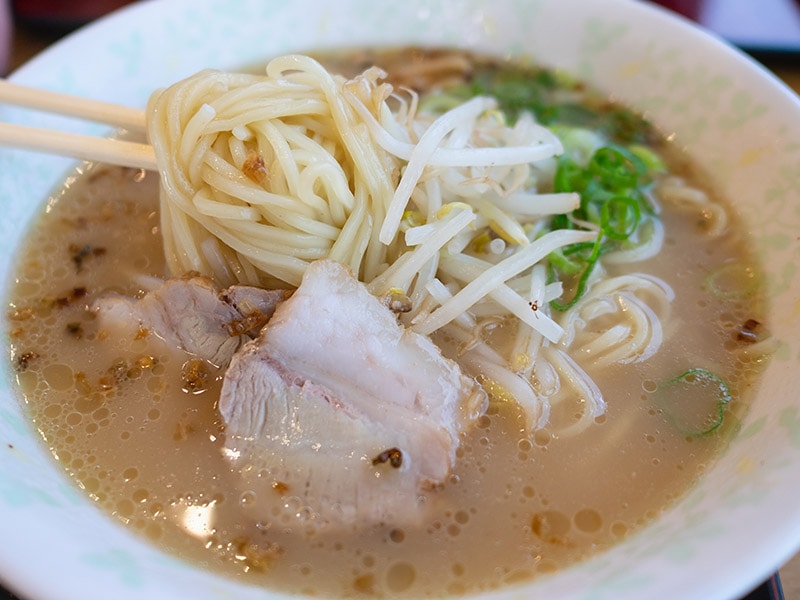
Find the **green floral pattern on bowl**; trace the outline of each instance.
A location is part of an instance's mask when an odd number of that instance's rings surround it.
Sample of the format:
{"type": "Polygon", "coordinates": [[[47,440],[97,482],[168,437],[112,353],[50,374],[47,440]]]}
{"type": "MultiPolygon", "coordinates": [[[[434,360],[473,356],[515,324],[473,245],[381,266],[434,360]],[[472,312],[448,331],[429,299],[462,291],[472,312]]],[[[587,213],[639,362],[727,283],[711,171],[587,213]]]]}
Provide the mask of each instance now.
{"type": "MultiPolygon", "coordinates": [[[[409,44],[458,45],[501,55],[524,55],[575,74],[642,111],[693,158],[731,202],[745,223],[769,281],[772,327],[781,337],[781,350],[769,366],[753,408],[726,454],[679,504],[620,545],[584,563],[526,585],[490,593],[486,598],[583,598],[587,599],[736,597],[757,584],[800,547],[800,511],[796,499],[796,482],[800,480],[800,367],[800,284],[796,266],[800,252],[800,103],[793,94],[748,59],[678,19],[633,0],[411,0],[275,1],[245,0],[241,2],[176,0],[137,4],[60,42],[12,76],[21,83],[143,107],[151,91],[206,67],[231,68],[255,63],[275,54],[327,47],[409,44]]],[[[73,488],[48,455],[14,393],[14,376],[9,369],[0,389],[0,576],[28,598],[194,598],[198,600],[281,597],[221,578],[166,555],[113,522],[73,488]]],[[[26,225],[75,164],[62,158],[4,150],[0,152],[0,267],[7,280],[17,243],[26,225]]],[[[5,108],[2,119],[89,133],[105,133],[104,127],[5,108]]]]}

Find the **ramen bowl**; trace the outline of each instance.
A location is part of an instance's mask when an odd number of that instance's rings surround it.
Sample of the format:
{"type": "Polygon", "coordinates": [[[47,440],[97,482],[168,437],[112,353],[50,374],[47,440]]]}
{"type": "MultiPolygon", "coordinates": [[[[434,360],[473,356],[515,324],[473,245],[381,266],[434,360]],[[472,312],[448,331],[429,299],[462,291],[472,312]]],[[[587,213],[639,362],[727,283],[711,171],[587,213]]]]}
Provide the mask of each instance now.
{"type": "MultiPolygon", "coordinates": [[[[746,226],[750,241],[768,281],[768,326],[778,339],[778,348],[762,376],[751,407],[734,439],[715,463],[674,506],[607,551],[565,569],[483,594],[483,598],[732,598],[743,595],[769,576],[800,547],[800,513],[795,496],[800,475],[800,368],[800,276],[796,269],[800,210],[800,102],[785,86],[745,56],[686,22],[650,5],[626,0],[482,0],[380,2],[365,0],[270,2],[243,0],[232,10],[230,3],[177,1],[139,3],[106,17],[57,43],[11,76],[17,83],[143,108],[151,92],[205,68],[236,69],[283,53],[362,46],[452,46],[503,57],[528,56],[544,66],[563,69],[645,115],[708,176],[746,226]]],[[[198,600],[280,598],[282,594],[225,578],[152,546],[98,509],[63,473],[40,438],[16,392],[14,372],[8,365],[0,389],[0,581],[29,600],[192,597],[198,600]]],[[[74,159],[4,149],[0,153],[0,266],[5,283],[11,279],[16,252],[28,224],[76,167],[74,159]]],[[[2,120],[95,135],[111,135],[105,126],[5,107],[2,120]]]]}

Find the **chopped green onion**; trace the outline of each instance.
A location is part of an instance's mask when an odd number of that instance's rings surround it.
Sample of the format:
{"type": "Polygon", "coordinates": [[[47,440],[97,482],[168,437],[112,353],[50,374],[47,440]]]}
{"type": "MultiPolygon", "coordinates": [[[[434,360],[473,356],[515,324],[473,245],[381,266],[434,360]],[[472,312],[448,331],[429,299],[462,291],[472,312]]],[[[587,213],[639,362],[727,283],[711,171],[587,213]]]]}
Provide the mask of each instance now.
{"type": "Polygon", "coordinates": [[[583,267],[582,262],[578,260],[571,260],[565,253],[563,248],[560,248],[555,251],[550,253],[548,256],[551,266],[563,274],[570,276],[574,276],[580,273],[583,267]]]}
{"type": "Polygon", "coordinates": [[[554,177],[553,190],[555,193],[578,192],[585,188],[588,182],[586,170],[575,161],[568,157],[562,157],[558,162],[554,177]]]}
{"type": "Polygon", "coordinates": [[[622,144],[642,143],[646,143],[651,140],[653,136],[651,134],[652,128],[648,121],[632,111],[621,108],[607,112],[603,116],[603,120],[598,123],[598,127],[604,131],[608,137],[622,144]]]}
{"type": "Polygon", "coordinates": [[[595,151],[606,144],[606,140],[597,132],[583,127],[576,127],[560,125],[557,124],[550,126],[551,131],[561,140],[566,155],[581,165],[587,165],[595,151]]]}
{"type": "Polygon", "coordinates": [[[558,125],[584,128],[618,144],[647,144],[657,138],[650,123],[639,115],[625,108],[610,108],[606,98],[598,96],[579,103],[570,100],[570,92],[582,93],[582,84],[563,72],[544,69],[533,69],[524,65],[507,65],[498,71],[493,64],[476,66],[468,81],[448,87],[443,92],[425,100],[425,109],[443,111],[453,107],[453,101],[463,101],[478,95],[494,96],[498,101],[499,107],[513,124],[521,112],[531,112],[539,123],[549,126],[558,125]]]}
{"type": "Polygon", "coordinates": [[[455,108],[464,102],[464,98],[460,95],[447,92],[427,94],[422,97],[420,104],[420,108],[425,111],[436,113],[443,113],[455,108]]]}
{"type": "Polygon", "coordinates": [[[606,252],[618,249],[636,234],[642,223],[642,210],[652,215],[652,209],[640,189],[648,170],[644,160],[628,149],[615,145],[608,145],[595,150],[585,168],[569,156],[563,155],[558,161],[554,179],[554,192],[575,192],[580,194],[582,205],[572,213],[573,219],[563,215],[553,219],[553,228],[575,228],[581,220],[595,225],[599,231],[598,239],[588,256],[572,255],[577,249],[566,248],[549,255],[551,280],[573,277],[582,272],[576,286],[576,294],[568,304],[552,300],[551,305],[555,310],[565,310],[574,305],[585,291],[589,275],[600,256],[606,252]]]}
{"type": "Polygon", "coordinates": [[[592,157],[588,166],[591,173],[598,178],[605,189],[614,190],[635,187],[639,176],[639,161],[632,161],[617,148],[607,146],[597,150],[592,157]]]}
{"type": "Polygon", "coordinates": [[[722,425],[726,405],[731,401],[731,393],[728,385],[722,378],[710,371],[700,368],[692,368],[679,375],[660,384],[656,390],[657,402],[667,417],[681,433],[693,437],[700,437],[714,432],[722,425]]]}
{"type": "Polygon", "coordinates": [[[719,298],[726,299],[744,298],[754,293],[757,286],[757,277],[755,271],[749,266],[736,263],[729,263],[709,274],[705,282],[708,290],[715,296],[719,298]]]}
{"type": "Polygon", "coordinates": [[[666,172],[667,168],[665,163],[661,157],[653,150],[649,147],[637,144],[633,144],[628,148],[630,152],[641,160],[642,160],[647,170],[655,172],[666,172]]]}
{"type": "Polygon", "coordinates": [[[641,210],[637,201],[627,196],[616,196],[603,203],[601,210],[601,226],[605,235],[614,240],[622,241],[628,239],[636,230],[639,224],[641,216],[641,210]]]}
{"type": "MultiPolygon", "coordinates": [[[[593,245],[591,253],[585,262],[586,265],[577,283],[575,293],[572,299],[566,303],[562,303],[556,300],[551,300],[550,304],[555,310],[564,311],[574,306],[583,295],[585,291],[588,279],[601,253],[603,235],[598,235],[593,245]]],[[[551,270],[552,268],[552,259],[551,261],[551,270]]]]}

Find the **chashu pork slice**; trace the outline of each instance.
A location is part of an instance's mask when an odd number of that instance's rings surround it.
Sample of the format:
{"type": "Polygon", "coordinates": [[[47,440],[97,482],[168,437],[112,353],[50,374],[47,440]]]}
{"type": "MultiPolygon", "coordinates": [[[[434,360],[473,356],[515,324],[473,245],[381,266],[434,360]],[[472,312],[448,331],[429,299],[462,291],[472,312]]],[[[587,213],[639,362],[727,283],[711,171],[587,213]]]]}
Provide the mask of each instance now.
{"type": "Polygon", "coordinates": [[[290,506],[283,524],[313,531],[362,528],[378,524],[400,526],[419,522],[437,487],[445,482],[453,466],[461,435],[485,409],[485,394],[454,362],[444,357],[429,338],[405,329],[390,310],[357,281],[346,267],[327,259],[311,263],[293,297],[280,305],[259,336],[236,353],[225,376],[218,408],[225,423],[227,455],[242,475],[242,489],[257,494],[250,506],[268,520],[290,506]]]}
{"type": "Polygon", "coordinates": [[[127,335],[133,338],[145,332],[154,334],[170,345],[218,366],[225,366],[244,342],[252,338],[273,314],[277,305],[288,297],[289,292],[282,290],[267,290],[246,286],[233,286],[221,291],[208,277],[192,275],[165,281],[158,287],[138,299],[119,295],[108,295],[100,298],[93,304],[100,327],[121,336],[127,335]]]}

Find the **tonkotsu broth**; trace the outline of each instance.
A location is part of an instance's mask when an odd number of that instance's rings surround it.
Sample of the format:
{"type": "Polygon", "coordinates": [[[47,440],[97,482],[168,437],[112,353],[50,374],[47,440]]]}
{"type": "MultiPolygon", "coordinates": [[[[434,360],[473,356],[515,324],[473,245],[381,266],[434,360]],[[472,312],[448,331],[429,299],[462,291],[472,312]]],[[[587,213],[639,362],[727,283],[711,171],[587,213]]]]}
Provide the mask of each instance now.
{"type": "MultiPolygon", "coordinates": [[[[758,361],[749,361],[736,332],[747,319],[762,320],[758,295],[723,299],[707,291],[708,274],[734,262],[752,270],[740,227],[712,240],[700,234],[696,214],[666,211],[661,215],[667,234],[662,254],[633,268],[663,278],[677,293],[663,351],[641,364],[590,371],[609,404],[606,414],[581,434],[564,438],[545,428],[530,436],[518,408],[496,399],[460,447],[456,469],[446,487],[435,494],[438,509],[420,529],[380,528],[349,536],[306,535],[284,531],[290,515],[304,510],[289,497],[284,511],[268,522],[254,522],[241,511],[259,497],[238,491],[237,478],[222,455],[224,432],[216,408],[222,373],[214,373],[206,391],[192,394],[181,389],[187,354],[165,351],[145,334],[135,341],[113,339],[98,328],[88,308],[94,299],[106,293],[142,294],[150,278],[167,276],[159,234],[157,176],[98,165],[76,175],[40,217],[21,248],[9,305],[11,355],[30,416],[52,453],[80,487],[109,514],[162,547],[200,565],[252,583],[286,591],[340,597],[362,595],[421,597],[478,592],[552,572],[611,546],[658,515],[691,486],[729,439],[746,407],[758,361]],[[654,401],[652,388],[692,367],[711,369],[728,382],[733,393],[722,427],[708,436],[687,436],[677,430],[654,401]]],[[[624,272],[622,266],[608,268],[611,275],[624,272]]]]}

